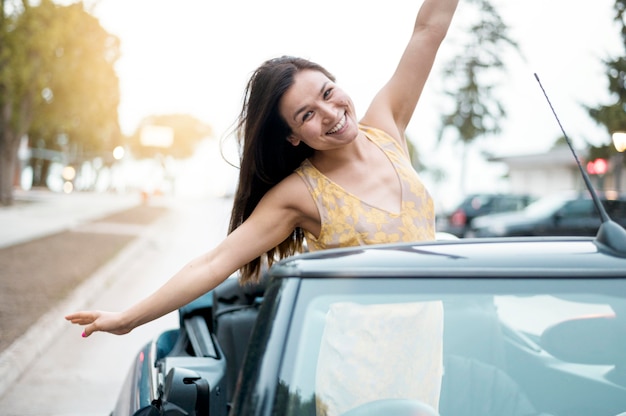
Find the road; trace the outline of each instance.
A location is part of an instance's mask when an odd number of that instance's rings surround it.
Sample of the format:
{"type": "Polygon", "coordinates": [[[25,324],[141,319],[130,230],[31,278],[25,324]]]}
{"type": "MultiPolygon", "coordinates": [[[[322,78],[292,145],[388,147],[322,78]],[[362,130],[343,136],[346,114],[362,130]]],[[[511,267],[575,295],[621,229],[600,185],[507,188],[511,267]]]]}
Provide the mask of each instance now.
{"type": "MultiPolygon", "coordinates": [[[[173,313],[143,326],[124,336],[117,336],[97,333],[86,339],[80,336],[82,331],[78,326],[63,325],[43,354],[32,363],[11,386],[6,389],[0,400],[0,414],[8,416],[107,416],[113,408],[120,389],[131,363],[142,346],[161,331],[177,325],[177,314],[173,313]]],[[[185,262],[214,246],[226,235],[232,201],[228,199],[201,200],[171,202],[172,213],[155,224],[145,236],[141,237],[108,265],[91,279],[104,279],[105,284],[94,285],[96,293],[88,293],[84,291],[75,295],[85,299],[66,303],[71,307],[110,310],[120,310],[149,294],[183,266],[185,262]]],[[[63,321],[63,314],[74,310],[60,311],[58,319],[63,321]]]]}

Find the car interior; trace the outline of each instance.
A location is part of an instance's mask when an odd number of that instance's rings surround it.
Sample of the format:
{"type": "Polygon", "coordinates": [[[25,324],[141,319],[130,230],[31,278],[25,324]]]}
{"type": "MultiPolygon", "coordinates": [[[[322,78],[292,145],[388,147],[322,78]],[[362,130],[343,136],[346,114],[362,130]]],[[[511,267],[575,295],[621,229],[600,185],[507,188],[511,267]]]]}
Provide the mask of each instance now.
{"type": "MultiPolygon", "coordinates": [[[[444,304],[443,370],[438,410],[433,415],[491,415],[614,416],[626,410],[626,372],[623,366],[626,355],[626,327],[621,319],[626,311],[623,297],[583,293],[574,294],[524,290],[523,293],[446,294],[435,297],[444,304]]],[[[294,342],[293,360],[284,364],[282,372],[291,394],[291,402],[283,405],[295,415],[321,415],[319,401],[315,397],[315,382],[317,359],[330,305],[348,300],[361,303],[425,301],[434,297],[400,295],[395,297],[380,298],[371,295],[323,296],[312,300],[298,325],[300,331],[294,342]]],[[[227,376],[229,400],[233,393],[240,364],[245,354],[245,348],[263,291],[263,285],[247,288],[245,294],[235,281],[230,288],[226,284],[213,294],[213,302],[217,304],[212,322],[220,345],[230,363],[227,376]]],[[[400,416],[404,405],[407,415],[421,405],[418,401],[397,398],[393,400],[375,400],[347,411],[344,416],[372,415],[372,406],[395,408],[400,416]]]]}

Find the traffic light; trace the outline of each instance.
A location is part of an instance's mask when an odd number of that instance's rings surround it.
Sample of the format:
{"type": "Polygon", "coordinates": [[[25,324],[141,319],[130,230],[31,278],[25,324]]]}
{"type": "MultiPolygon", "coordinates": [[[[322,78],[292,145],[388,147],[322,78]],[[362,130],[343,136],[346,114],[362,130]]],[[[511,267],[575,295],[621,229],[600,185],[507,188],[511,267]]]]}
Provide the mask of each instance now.
{"type": "Polygon", "coordinates": [[[595,160],[587,162],[586,168],[588,174],[593,175],[602,175],[606,173],[608,169],[608,163],[606,159],[600,158],[595,159],[595,160]]]}

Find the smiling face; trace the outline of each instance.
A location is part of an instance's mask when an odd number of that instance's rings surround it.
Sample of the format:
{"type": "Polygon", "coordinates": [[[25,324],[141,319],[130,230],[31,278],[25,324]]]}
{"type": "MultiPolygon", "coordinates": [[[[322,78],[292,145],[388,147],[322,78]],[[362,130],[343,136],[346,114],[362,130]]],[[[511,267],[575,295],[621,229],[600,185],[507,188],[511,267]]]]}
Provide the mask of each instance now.
{"type": "Polygon", "coordinates": [[[340,147],[354,140],[358,134],[358,126],[353,103],[349,96],[332,81],[321,72],[313,70],[302,70],[295,75],[293,84],[282,97],[279,104],[279,111],[281,116],[289,126],[292,132],[288,139],[295,147],[302,141],[315,150],[328,150],[340,147]]]}

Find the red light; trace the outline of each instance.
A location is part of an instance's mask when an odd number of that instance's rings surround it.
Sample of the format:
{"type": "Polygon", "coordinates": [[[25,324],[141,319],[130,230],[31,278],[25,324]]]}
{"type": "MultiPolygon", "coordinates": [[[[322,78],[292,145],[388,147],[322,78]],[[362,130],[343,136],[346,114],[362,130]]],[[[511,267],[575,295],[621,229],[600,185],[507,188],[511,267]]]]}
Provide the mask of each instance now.
{"type": "Polygon", "coordinates": [[[465,213],[462,209],[458,209],[451,215],[450,219],[450,223],[455,226],[463,226],[466,224],[467,218],[465,213]]]}
{"type": "Polygon", "coordinates": [[[592,161],[587,162],[587,167],[586,165],[587,171],[588,173],[594,175],[601,175],[606,173],[608,169],[608,163],[606,159],[599,158],[592,161]]]}

